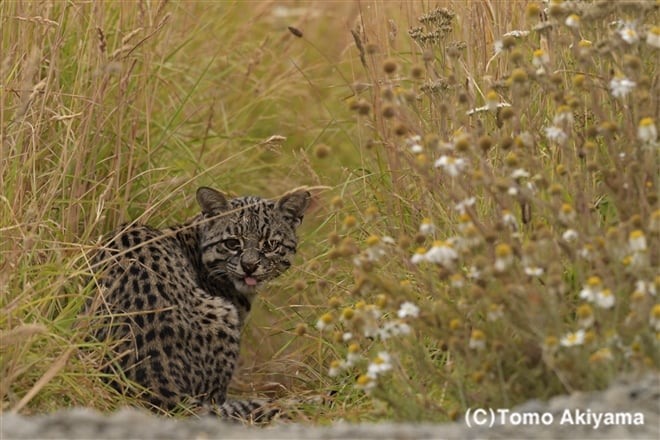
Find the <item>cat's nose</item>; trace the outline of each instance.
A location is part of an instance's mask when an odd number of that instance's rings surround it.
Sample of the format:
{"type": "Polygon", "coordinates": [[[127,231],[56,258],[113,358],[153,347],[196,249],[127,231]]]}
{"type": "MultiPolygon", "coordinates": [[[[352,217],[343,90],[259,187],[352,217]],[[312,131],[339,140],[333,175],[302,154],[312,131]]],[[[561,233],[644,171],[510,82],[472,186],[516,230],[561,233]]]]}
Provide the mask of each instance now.
{"type": "Polygon", "coordinates": [[[260,257],[257,251],[253,252],[249,249],[244,252],[241,258],[241,262],[240,263],[242,268],[246,275],[250,275],[254,273],[258,269],[259,265],[259,261],[260,257]]]}

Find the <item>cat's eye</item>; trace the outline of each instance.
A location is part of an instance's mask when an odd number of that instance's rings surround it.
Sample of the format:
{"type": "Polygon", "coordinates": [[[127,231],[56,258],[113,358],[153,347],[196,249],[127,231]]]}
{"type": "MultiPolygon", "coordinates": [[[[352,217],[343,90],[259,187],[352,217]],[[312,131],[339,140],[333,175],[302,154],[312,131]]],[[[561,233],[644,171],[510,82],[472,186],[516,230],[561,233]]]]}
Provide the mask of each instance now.
{"type": "Polygon", "coordinates": [[[233,238],[229,238],[222,241],[225,248],[231,251],[236,251],[240,249],[241,247],[241,241],[238,239],[233,238]]]}
{"type": "Polygon", "coordinates": [[[267,253],[274,252],[279,246],[279,242],[274,240],[268,240],[262,243],[262,252],[267,253]]]}

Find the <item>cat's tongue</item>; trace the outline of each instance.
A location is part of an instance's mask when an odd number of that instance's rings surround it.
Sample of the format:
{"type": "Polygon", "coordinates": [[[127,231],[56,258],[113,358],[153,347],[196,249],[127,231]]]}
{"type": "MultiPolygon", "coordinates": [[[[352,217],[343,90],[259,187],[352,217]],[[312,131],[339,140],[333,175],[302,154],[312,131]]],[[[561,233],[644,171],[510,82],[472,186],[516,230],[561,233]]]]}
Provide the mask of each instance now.
{"type": "Polygon", "coordinates": [[[244,280],[245,284],[249,286],[255,286],[257,285],[257,281],[255,278],[251,277],[245,277],[244,280]]]}

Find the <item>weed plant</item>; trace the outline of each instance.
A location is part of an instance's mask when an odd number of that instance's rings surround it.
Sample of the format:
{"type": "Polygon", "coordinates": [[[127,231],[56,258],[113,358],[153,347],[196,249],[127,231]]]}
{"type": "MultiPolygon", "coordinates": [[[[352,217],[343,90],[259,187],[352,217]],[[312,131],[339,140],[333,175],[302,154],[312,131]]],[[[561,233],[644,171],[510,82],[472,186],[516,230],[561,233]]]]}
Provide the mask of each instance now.
{"type": "Polygon", "coordinates": [[[658,153],[660,14],[657,2],[438,2],[438,7],[406,2],[278,3],[253,2],[248,18],[243,3],[69,3],[1,2],[0,199],[0,390],[2,409],[30,413],[83,404],[106,412],[135,402],[110,390],[98,372],[110,347],[85,341],[86,322],[80,308],[92,291],[88,258],[103,233],[126,221],[148,222],[156,227],[181,221],[195,212],[193,193],[203,184],[238,193],[274,196],[301,184],[330,187],[330,191],[318,191],[302,232],[298,263],[262,294],[245,331],[241,364],[231,390],[237,394],[294,398],[322,396],[324,402],[303,408],[301,417],[317,423],[332,420],[449,420],[471,406],[501,407],[565,392],[603,388],[620,373],[660,368],[658,153]]]}

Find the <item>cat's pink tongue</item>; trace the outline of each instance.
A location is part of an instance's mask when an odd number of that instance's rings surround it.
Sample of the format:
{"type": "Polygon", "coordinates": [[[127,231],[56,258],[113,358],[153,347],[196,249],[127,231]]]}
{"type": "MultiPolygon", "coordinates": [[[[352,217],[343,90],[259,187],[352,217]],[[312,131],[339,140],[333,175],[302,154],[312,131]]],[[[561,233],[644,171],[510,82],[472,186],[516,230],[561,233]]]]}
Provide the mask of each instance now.
{"type": "Polygon", "coordinates": [[[251,277],[245,277],[244,281],[246,285],[251,286],[255,286],[257,285],[257,281],[255,278],[251,277]]]}

